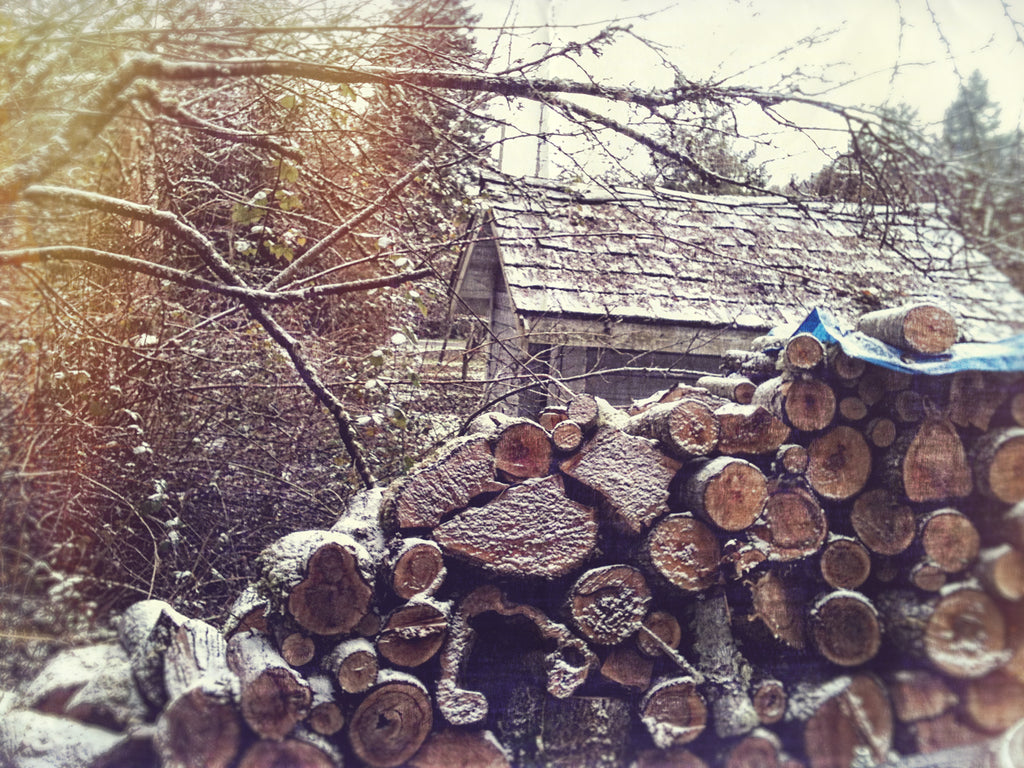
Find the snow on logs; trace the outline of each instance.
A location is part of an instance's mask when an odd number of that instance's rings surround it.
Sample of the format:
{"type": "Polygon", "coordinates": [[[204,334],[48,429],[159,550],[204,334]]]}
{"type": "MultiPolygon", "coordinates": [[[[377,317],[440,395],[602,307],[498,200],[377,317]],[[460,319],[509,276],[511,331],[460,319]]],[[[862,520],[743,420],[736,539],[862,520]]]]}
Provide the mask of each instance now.
{"type": "MultiPolygon", "coordinates": [[[[0,724],[0,763],[21,766],[28,748],[48,765],[268,766],[608,766],[848,766],[891,762],[913,753],[1006,739],[1024,715],[1024,385],[1021,376],[972,372],[943,377],[915,377],[883,371],[803,333],[780,345],[729,352],[733,367],[620,410],[584,393],[532,420],[488,414],[384,491],[358,494],[332,530],[294,532],[269,545],[258,559],[254,580],[226,610],[223,634],[155,599],[133,605],[121,616],[118,642],[59,653],[0,724]],[[38,739],[54,722],[69,724],[50,743],[38,739]]],[[[935,354],[955,339],[955,326],[934,307],[918,306],[864,317],[862,330],[907,350],[935,354]]]]}

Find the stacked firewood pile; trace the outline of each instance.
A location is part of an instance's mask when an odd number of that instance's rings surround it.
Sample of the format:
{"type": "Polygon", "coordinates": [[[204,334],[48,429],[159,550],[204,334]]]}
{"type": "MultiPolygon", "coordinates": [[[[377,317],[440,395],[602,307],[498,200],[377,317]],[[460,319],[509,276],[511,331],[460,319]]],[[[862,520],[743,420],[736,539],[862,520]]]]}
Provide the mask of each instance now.
{"type": "MultiPolygon", "coordinates": [[[[974,760],[1024,718],[1024,393],[1020,375],[965,372],[943,377],[912,376],[871,366],[805,334],[728,356],[735,370],[667,391],[624,412],[583,393],[534,421],[490,414],[386,491],[360,494],[332,530],[296,531],[263,551],[254,581],[233,606],[225,628],[186,617],[160,601],[139,602],[122,616],[118,642],[65,652],[51,661],[16,708],[0,718],[0,761],[10,765],[323,766],[695,766],[870,766],[919,754],[981,744],[974,760]]],[[[953,319],[935,307],[919,306],[864,316],[860,329],[910,352],[942,353],[957,337],[953,319]]],[[[1012,764],[1018,746],[1003,746],[1003,761],[1012,764]]]]}

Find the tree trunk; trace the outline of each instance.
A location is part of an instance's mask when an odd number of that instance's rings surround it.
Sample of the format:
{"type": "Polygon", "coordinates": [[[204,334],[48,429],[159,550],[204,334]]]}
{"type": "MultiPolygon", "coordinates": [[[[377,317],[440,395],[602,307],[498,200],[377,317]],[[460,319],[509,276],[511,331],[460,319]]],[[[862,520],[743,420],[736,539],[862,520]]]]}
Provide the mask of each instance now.
{"type": "Polygon", "coordinates": [[[435,542],[417,538],[405,538],[390,561],[391,585],[394,594],[405,601],[417,596],[431,596],[439,589],[447,573],[441,548],[435,542]]]}
{"type": "Polygon", "coordinates": [[[446,637],[450,613],[450,604],[422,597],[413,599],[392,611],[385,621],[377,642],[377,649],[380,655],[397,666],[407,668],[416,667],[427,662],[439,651],[446,637]]]}
{"type": "Polygon", "coordinates": [[[143,698],[156,709],[162,708],[167,702],[167,694],[164,682],[164,657],[176,629],[188,619],[162,600],[144,600],[130,605],[118,619],[118,639],[128,655],[133,677],[143,698]]]}
{"type": "Polygon", "coordinates": [[[956,573],[965,569],[977,558],[980,548],[980,537],[978,531],[969,518],[953,508],[944,508],[929,513],[920,520],[918,537],[926,557],[946,573],[956,573]]]}
{"type": "Polygon", "coordinates": [[[91,768],[116,764],[111,762],[127,740],[125,736],[97,726],[87,725],[53,715],[26,710],[12,710],[0,717],[0,764],[7,768],[91,768]]]}
{"type": "Polygon", "coordinates": [[[695,468],[688,480],[685,491],[686,508],[724,530],[737,531],[747,529],[761,513],[767,499],[767,485],[763,473],[754,465],[744,460],[729,456],[721,456],[710,460],[695,468]]]}
{"type": "Polygon", "coordinates": [[[544,702],[539,739],[540,745],[539,764],[547,768],[619,768],[624,762],[630,727],[630,709],[626,702],[615,698],[574,696],[561,700],[548,698],[544,702]]]}
{"type": "Polygon", "coordinates": [[[769,485],[769,494],[761,517],[752,529],[752,533],[768,544],[768,559],[785,562],[810,556],[820,550],[828,533],[828,522],[824,511],[812,492],[798,485],[786,485],[773,480],[769,485]]]}
{"type": "Polygon", "coordinates": [[[794,379],[789,379],[779,376],[759,384],[752,400],[752,404],[762,406],[779,418],[787,425],[804,432],[815,432],[826,428],[834,419],[836,411],[836,397],[831,387],[820,379],[808,376],[794,379]]]}
{"type": "Polygon", "coordinates": [[[651,598],[651,593],[641,572],[632,566],[622,565],[611,565],[589,570],[580,576],[569,591],[568,599],[569,611],[575,626],[586,639],[601,645],[616,645],[636,633],[645,618],[651,598]]]}
{"type": "Polygon", "coordinates": [[[861,593],[848,590],[835,590],[818,598],[810,609],[808,630],[814,644],[820,654],[834,664],[847,667],[860,665],[875,657],[881,645],[881,629],[876,609],[869,599],[861,593]]]}
{"type": "Polygon", "coordinates": [[[868,550],[858,541],[850,537],[830,535],[821,553],[819,564],[821,574],[826,584],[835,589],[856,589],[866,581],[871,572],[871,559],[868,550]]]}
{"type": "Polygon", "coordinates": [[[931,304],[913,304],[896,308],[874,311],[861,316],[857,323],[857,330],[882,341],[903,351],[921,354],[940,354],[946,352],[957,339],[958,331],[956,320],[948,311],[931,304]]]}
{"type": "Polygon", "coordinates": [[[674,586],[685,591],[697,591],[705,589],[716,580],[719,572],[720,550],[717,538],[708,526],[689,513],[675,513],[662,518],[654,525],[645,542],[645,555],[652,568],[674,586]]]}
{"type": "Polygon", "coordinates": [[[861,542],[873,552],[884,555],[895,555],[907,549],[913,541],[916,531],[916,522],[912,509],[908,506],[901,504],[886,489],[876,488],[859,495],[854,503],[850,518],[854,529],[861,542]]]}
{"type": "Polygon", "coordinates": [[[333,675],[342,691],[352,694],[362,693],[370,689],[377,681],[379,666],[376,650],[371,642],[364,638],[355,638],[341,641],[324,659],[322,665],[323,669],[333,675]]]}
{"type": "Polygon", "coordinates": [[[848,426],[843,425],[836,427],[813,439],[808,446],[809,463],[806,477],[813,490],[820,496],[829,500],[844,500],[860,492],[866,485],[871,469],[871,452],[861,433],[848,426]]]}
{"type": "Polygon", "coordinates": [[[979,491],[987,497],[1011,504],[1024,500],[1024,428],[1014,427],[989,431],[975,443],[972,462],[979,491]]]}
{"type": "Polygon", "coordinates": [[[704,376],[697,379],[696,385],[708,390],[712,394],[740,404],[750,404],[756,387],[750,379],[744,376],[733,376],[704,376]]]}
{"type": "Polygon", "coordinates": [[[686,399],[673,402],[657,404],[630,418],[625,427],[625,432],[656,440],[668,452],[681,459],[708,455],[717,447],[720,430],[718,419],[707,405],[695,399],[686,399]]]}
{"type": "Polygon", "coordinates": [[[954,426],[946,419],[931,417],[923,420],[917,430],[902,439],[898,439],[886,458],[885,467],[890,486],[913,502],[940,501],[967,496],[972,490],[972,475],[963,444],[954,426]]]}
{"type": "Polygon", "coordinates": [[[724,369],[732,373],[748,377],[752,382],[757,383],[777,375],[777,364],[776,359],[763,352],[756,352],[748,350],[731,349],[724,352],[722,356],[722,365],[724,369]]]}
{"type": "Polygon", "coordinates": [[[442,523],[435,529],[433,537],[445,552],[496,573],[520,576],[555,578],[572,572],[589,557],[597,543],[596,511],[569,499],[565,494],[563,481],[557,474],[544,478],[529,480],[510,488],[496,499],[481,507],[470,507],[442,523]]]}
{"type": "Polygon", "coordinates": [[[708,715],[706,705],[693,679],[689,677],[678,677],[664,680],[656,684],[645,694],[640,703],[640,717],[657,748],[666,749],[686,744],[694,740],[705,730],[708,715]]]}
{"type": "Polygon", "coordinates": [[[359,759],[373,768],[393,768],[403,764],[415,755],[426,739],[433,726],[432,704],[426,688],[416,678],[402,673],[386,671],[381,673],[377,684],[363,699],[353,714],[348,729],[349,743],[359,759]]]}
{"type": "Polygon", "coordinates": [[[228,642],[227,662],[240,681],[240,700],[242,715],[248,725],[263,739],[282,740],[301,721],[307,716],[312,700],[312,692],[309,685],[278,653],[267,636],[252,630],[234,635],[228,642]]]}

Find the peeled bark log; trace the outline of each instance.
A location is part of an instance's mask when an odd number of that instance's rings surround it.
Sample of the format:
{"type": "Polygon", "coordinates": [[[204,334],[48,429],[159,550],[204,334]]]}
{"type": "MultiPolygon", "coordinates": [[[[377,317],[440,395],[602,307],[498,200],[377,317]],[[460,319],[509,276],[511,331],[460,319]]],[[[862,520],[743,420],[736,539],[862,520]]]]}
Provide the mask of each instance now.
{"type": "Polygon", "coordinates": [[[739,404],[750,404],[756,387],[750,379],[744,376],[704,376],[697,379],[696,385],[708,390],[711,394],[725,398],[739,404]]]}
{"type": "Polygon", "coordinates": [[[819,564],[821,574],[825,582],[834,589],[856,589],[866,581],[871,572],[871,559],[868,550],[858,541],[850,537],[838,536],[830,536],[821,553],[819,564]]]}
{"type": "Polygon", "coordinates": [[[668,510],[669,486],[680,466],[678,462],[658,450],[651,441],[610,428],[600,428],[579,452],[561,464],[561,471],[600,493],[613,513],[634,533],[640,532],[668,510]]]}
{"type": "Polygon", "coordinates": [[[819,653],[831,662],[840,666],[857,666],[870,660],[877,654],[881,643],[881,629],[876,609],[868,598],[860,593],[848,590],[835,590],[820,597],[811,608],[809,619],[809,633],[819,653]]]}
{"type": "Polygon", "coordinates": [[[470,725],[482,721],[487,715],[488,703],[484,694],[461,688],[460,679],[477,634],[470,625],[470,620],[484,613],[493,612],[506,617],[522,616],[534,624],[543,639],[555,645],[555,649],[545,656],[548,692],[557,698],[565,698],[573,694],[586,679],[591,668],[597,664],[596,656],[583,641],[576,637],[564,626],[549,619],[544,613],[533,607],[509,602],[496,586],[486,585],[476,589],[463,599],[451,621],[448,638],[440,659],[441,672],[437,687],[437,704],[443,716],[453,725],[470,725]]]}
{"type": "Polygon", "coordinates": [[[432,541],[416,538],[406,538],[390,561],[391,588],[399,598],[407,600],[419,595],[431,596],[439,589],[447,573],[442,552],[438,544],[432,541]]]}
{"type": "Polygon", "coordinates": [[[810,333],[799,333],[792,336],[785,342],[785,346],[780,354],[780,360],[785,368],[792,370],[809,371],[822,363],[825,358],[825,350],[820,340],[810,333]]]}
{"type": "Polygon", "coordinates": [[[904,723],[909,723],[936,717],[948,711],[959,703],[959,698],[940,675],[926,670],[902,669],[891,674],[885,681],[897,720],[904,723]]]}
{"type": "Polygon", "coordinates": [[[671,614],[665,611],[657,610],[648,615],[644,620],[641,629],[637,635],[637,645],[640,651],[648,656],[656,658],[662,655],[662,647],[667,646],[673,650],[678,648],[682,637],[681,627],[677,619],[671,614]]]}
{"type": "Polygon", "coordinates": [[[760,723],[767,725],[778,723],[785,715],[788,699],[785,685],[779,680],[769,678],[756,681],[751,688],[751,700],[760,723]]]}
{"type": "Polygon", "coordinates": [[[908,442],[905,438],[897,440],[886,459],[886,475],[890,480],[890,485],[896,492],[901,492],[912,502],[940,501],[967,496],[973,487],[971,470],[963,444],[954,426],[946,419],[932,417],[923,420],[908,442]]]}
{"type": "Polygon", "coordinates": [[[719,568],[720,550],[717,538],[708,526],[689,513],[677,513],[661,518],[652,529],[645,542],[645,553],[648,561],[656,571],[671,584],[685,591],[699,591],[709,586],[716,580],[719,568]]]}
{"type": "Polygon", "coordinates": [[[1016,602],[1024,598],[1024,553],[1008,544],[1003,544],[998,546],[984,549],[979,554],[975,573],[988,593],[1007,601],[1016,602]]]}
{"type": "Polygon", "coordinates": [[[253,630],[233,636],[228,642],[227,659],[229,665],[240,681],[240,700],[242,715],[248,725],[261,737],[272,740],[282,740],[301,721],[307,716],[312,700],[312,692],[308,684],[280,655],[266,636],[253,630]]]}
{"type": "Polygon", "coordinates": [[[904,351],[921,354],[938,354],[946,352],[957,340],[958,332],[956,320],[949,312],[935,305],[921,303],[867,313],[860,317],[856,326],[857,330],[904,351]]]}
{"type": "Polygon", "coordinates": [[[379,669],[378,658],[373,644],[365,638],[355,638],[340,642],[331,652],[326,655],[322,664],[323,669],[333,675],[342,691],[353,694],[367,691],[376,683],[379,669]]]}
{"type": "Polygon", "coordinates": [[[512,768],[502,748],[490,731],[470,731],[450,729],[432,732],[422,746],[406,764],[410,768],[512,768]]]}
{"type": "Polygon", "coordinates": [[[954,678],[979,678],[1000,666],[1008,659],[1006,625],[998,606],[986,593],[969,585],[957,584],[947,586],[936,597],[922,598],[910,590],[892,590],[879,596],[877,602],[886,636],[893,645],[928,661],[936,669],[954,678]]]}
{"type": "Polygon", "coordinates": [[[820,550],[828,533],[828,522],[824,511],[812,492],[800,486],[789,486],[773,481],[769,487],[769,494],[761,517],[753,528],[754,534],[768,544],[768,559],[786,562],[810,556],[820,550]]]}
{"type": "Polygon", "coordinates": [[[968,681],[964,698],[964,708],[970,722],[979,729],[994,734],[1001,733],[1016,723],[1024,719],[1024,683],[1002,670],[995,670],[984,677],[968,681]]]}
{"type": "Polygon", "coordinates": [[[281,741],[259,741],[252,745],[245,753],[239,762],[237,768],[280,768],[284,766],[291,768],[336,768],[337,764],[327,753],[313,745],[300,740],[289,739],[281,741]]]}
{"type": "Polygon", "coordinates": [[[718,419],[707,405],[695,399],[686,399],[678,401],[658,404],[629,419],[625,427],[625,432],[655,440],[670,453],[681,459],[708,455],[717,447],[720,430],[718,419]]]}
{"type": "Polygon", "coordinates": [[[600,672],[603,677],[624,687],[639,690],[647,690],[651,685],[654,662],[646,656],[640,654],[631,647],[621,645],[613,648],[609,651],[601,665],[600,672]]]}
{"type": "Polygon", "coordinates": [[[264,592],[269,595],[273,614],[286,611],[302,628],[314,634],[333,635],[352,631],[368,612],[373,594],[373,578],[366,550],[348,535],[323,531],[300,531],[285,536],[264,549],[258,560],[264,592]]]}
{"type": "Polygon", "coordinates": [[[471,499],[481,494],[500,491],[506,486],[496,480],[494,455],[486,437],[477,434],[446,444],[441,455],[422,464],[404,480],[391,486],[384,508],[399,529],[420,528],[433,528],[449,513],[467,505],[471,499]]]}
{"type": "Polygon", "coordinates": [[[748,528],[761,513],[767,499],[767,484],[763,474],[754,464],[735,457],[721,456],[706,462],[694,470],[686,485],[685,500],[687,507],[698,515],[724,530],[737,531],[748,528]]]}
{"type": "Polygon", "coordinates": [[[848,426],[836,427],[813,439],[808,447],[809,463],[806,477],[813,490],[821,497],[831,500],[844,500],[860,492],[865,486],[871,470],[871,453],[861,433],[848,426]]]}
{"type": "Polygon", "coordinates": [[[908,506],[900,504],[887,490],[877,488],[863,493],[855,500],[850,518],[855,531],[861,542],[872,551],[884,555],[895,555],[907,549],[915,538],[916,524],[913,512],[908,506]]]}
{"type": "Polygon", "coordinates": [[[761,383],[753,395],[752,404],[763,406],[786,424],[796,429],[807,432],[814,432],[826,428],[832,421],[836,412],[836,397],[831,387],[821,379],[810,377],[788,380],[781,376],[761,383]]]}
{"type": "Polygon", "coordinates": [[[421,748],[433,726],[432,703],[424,685],[411,676],[389,671],[381,674],[377,684],[361,702],[353,714],[348,729],[349,743],[359,759],[373,768],[394,768],[406,762],[421,748]]]}
{"type": "Polygon", "coordinates": [[[1014,427],[988,432],[975,444],[972,463],[979,491],[987,497],[1011,504],[1024,500],[1024,428],[1014,427]]]}
{"type": "Polygon", "coordinates": [[[433,537],[445,552],[496,573],[523,576],[555,578],[572,572],[589,557],[597,543],[596,511],[569,499],[565,494],[563,482],[558,475],[530,480],[510,488],[500,496],[482,507],[471,507],[447,520],[435,529],[433,537]]]}
{"type": "Polygon", "coordinates": [[[762,406],[751,404],[729,403],[716,408],[715,415],[719,422],[720,432],[718,446],[718,452],[727,455],[761,455],[774,453],[791,437],[791,429],[784,422],[762,406]]]}
{"type": "Polygon", "coordinates": [[[579,425],[575,422],[570,420],[565,420],[555,425],[551,431],[551,437],[554,448],[557,452],[564,454],[574,453],[582,446],[584,438],[583,432],[579,425]]]}
{"type": "Polygon", "coordinates": [[[574,624],[586,639],[601,645],[615,645],[633,635],[641,626],[651,600],[651,594],[643,575],[635,567],[624,565],[612,565],[589,570],[577,579],[569,593],[569,610],[574,624]]]}
{"type": "Polygon", "coordinates": [[[446,638],[451,605],[423,597],[413,599],[392,611],[385,621],[377,642],[377,649],[380,655],[395,665],[406,668],[415,667],[425,663],[439,651],[446,638]]]}
{"type": "Polygon", "coordinates": [[[704,730],[707,724],[707,710],[706,705],[693,679],[689,677],[678,677],[659,682],[646,693],[640,703],[640,717],[656,746],[663,749],[684,745],[696,739],[704,730]]]}
{"type": "Polygon", "coordinates": [[[919,539],[926,557],[946,573],[954,573],[964,570],[976,559],[980,548],[980,535],[971,520],[957,510],[950,508],[944,508],[925,515],[919,525],[919,539]]]}
{"type": "Polygon", "coordinates": [[[894,732],[892,711],[884,687],[871,675],[856,675],[835,681],[828,687],[835,692],[820,704],[804,724],[804,746],[810,768],[850,768],[859,764],[857,754],[865,751],[872,764],[882,764],[889,758],[894,732]]]}

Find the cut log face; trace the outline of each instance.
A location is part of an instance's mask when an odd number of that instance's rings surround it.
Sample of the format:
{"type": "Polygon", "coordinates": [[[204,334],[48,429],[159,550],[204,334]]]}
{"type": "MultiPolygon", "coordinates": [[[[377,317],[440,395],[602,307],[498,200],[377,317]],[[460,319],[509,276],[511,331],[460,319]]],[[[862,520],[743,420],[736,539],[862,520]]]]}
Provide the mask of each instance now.
{"type": "Polygon", "coordinates": [[[1005,544],[989,548],[980,552],[976,573],[989,593],[1004,600],[1016,602],[1024,598],[1024,553],[1009,544],[1005,544]]]}
{"type": "Polygon", "coordinates": [[[950,386],[948,416],[953,423],[960,427],[974,427],[983,431],[988,430],[995,414],[1006,399],[1008,393],[1004,382],[978,371],[959,371],[954,376],[950,386]]]}
{"type": "Polygon", "coordinates": [[[424,743],[433,725],[432,704],[424,687],[412,678],[400,678],[380,684],[364,698],[353,714],[349,727],[349,742],[357,757],[372,768],[395,768],[412,758],[424,743]]]}
{"type": "Polygon", "coordinates": [[[673,585],[685,591],[696,591],[706,588],[717,580],[720,557],[720,547],[717,539],[709,527],[689,513],[678,513],[664,517],[657,522],[646,539],[647,558],[656,571],[673,585]]]}
{"type": "Polygon", "coordinates": [[[948,711],[959,703],[958,697],[940,676],[927,670],[906,669],[897,671],[885,680],[896,718],[901,722],[908,723],[936,717],[948,711]]]}
{"type": "Polygon", "coordinates": [[[789,369],[805,371],[811,370],[821,363],[825,357],[825,350],[820,340],[810,333],[799,333],[794,335],[787,340],[781,356],[784,366],[789,369]]]}
{"type": "Polygon", "coordinates": [[[637,645],[640,651],[646,655],[657,658],[662,655],[662,646],[667,646],[673,650],[678,648],[682,638],[682,631],[678,620],[671,614],[665,611],[658,610],[653,612],[644,619],[641,631],[637,635],[637,645]]]}
{"type": "Polygon", "coordinates": [[[804,742],[810,768],[834,768],[840,766],[849,767],[855,765],[858,752],[865,752],[873,765],[886,762],[892,745],[894,728],[891,706],[882,684],[870,675],[855,675],[846,685],[838,686],[836,694],[822,703],[804,725],[804,742]]]}
{"type": "Polygon", "coordinates": [[[441,549],[435,542],[416,538],[409,538],[404,540],[392,561],[391,570],[392,575],[391,582],[393,591],[399,598],[407,600],[418,595],[430,596],[439,589],[447,573],[441,549]]]}
{"type": "Polygon", "coordinates": [[[645,690],[650,687],[654,663],[651,659],[640,654],[629,646],[616,646],[609,651],[601,666],[601,673],[603,677],[626,688],[641,690],[645,690]]]}
{"type": "Polygon", "coordinates": [[[651,600],[651,594],[643,575],[635,567],[624,565],[613,565],[589,570],[576,581],[569,593],[569,605],[574,624],[587,639],[602,645],[615,645],[633,635],[641,626],[651,600]]]}
{"type": "Polygon", "coordinates": [[[821,497],[831,500],[843,500],[855,495],[864,488],[871,471],[871,455],[869,447],[860,432],[846,425],[841,425],[812,440],[808,447],[809,464],[806,476],[813,490],[821,497]]]}
{"type": "Polygon", "coordinates": [[[980,548],[980,537],[977,529],[969,518],[953,508],[945,508],[930,513],[921,520],[919,537],[926,557],[945,573],[955,573],[965,569],[976,559],[980,548]]]}
{"type": "Polygon", "coordinates": [[[878,448],[888,448],[895,442],[897,435],[897,431],[895,423],[891,419],[884,417],[877,417],[869,421],[864,429],[865,436],[870,444],[878,448]]]}
{"type": "Polygon", "coordinates": [[[721,454],[735,456],[772,454],[791,437],[792,430],[779,418],[763,407],[752,403],[748,404],[728,403],[717,408],[714,415],[718,418],[720,431],[718,449],[721,454]]]}
{"type": "Polygon", "coordinates": [[[939,418],[926,418],[921,423],[909,445],[904,448],[902,441],[898,440],[886,463],[896,470],[897,482],[893,485],[901,490],[911,502],[941,501],[967,496],[973,488],[972,475],[963,444],[954,426],[948,420],[939,418]]]}
{"type": "Polygon", "coordinates": [[[873,552],[883,555],[895,555],[907,549],[914,540],[916,529],[916,522],[912,509],[908,506],[900,504],[886,489],[874,489],[861,494],[854,502],[850,520],[861,542],[873,552]]]}
{"type": "Polygon", "coordinates": [[[958,331],[956,320],[948,311],[931,304],[914,304],[901,307],[870,312],[860,317],[857,326],[857,330],[904,351],[922,354],[939,354],[947,351],[957,339],[958,331]]]}
{"type": "Polygon", "coordinates": [[[779,473],[799,475],[804,473],[808,469],[809,458],[806,447],[799,444],[784,444],[778,449],[773,467],[779,473]]]}
{"type": "Polygon", "coordinates": [[[377,649],[381,656],[399,667],[415,667],[425,663],[439,651],[447,635],[449,611],[449,605],[426,598],[416,598],[392,612],[386,620],[377,641],[377,649]]]}
{"type": "Polygon", "coordinates": [[[828,426],[834,418],[837,406],[835,394],[831,387],[821,379],[810,377],[788,380],[781,376],[764,382],[757,387],[752,400],[752,404],[763,406],[789,426],[801,431],[810,432],[818,431],[828,426]]]}
{"type": "Polygon", "coordinates": [[[468,731],[449,728],[431,733],[420,749],[406,764],[411,768],[511,768],[508,758],[490,731],[468,731]]]}
{"type": "Polygon", "coordinates": [[[593,395],[586,393],[578,393],[573,396],[568,405],[567,412],[567,417],[577,423],[585,433],[589,433],[597,426],[599,415],[599,409],[597,401],[593,395]]]}
{"type": "Polygon", "coordinates": [[[659,451],[649,440],[610,428],[601,428],[579,452],[561,464],[561,471],[602,494],[610,508],[632,532],[637,533],[650,525],[655,519],[668,511],[669,486],[681,464],[659,451]]]}
{"type": "Polygon", "coordinates": [[[656,746],[665,749],[690,743],[704,731],[708,718],[706,705],[692,678],[682,677],[663,681],[657,684],[646,693],[640,704],[640,716],[656,746]]]}
{"type": "Polygon", "coordinates": [[[992,734],[1001,733],[1024,719],[1024,683],[1002,670],[996,670],[983,677],[968,682],[964,699],[964,707],[969,719],[977,728],[992,734]]]}
{"type": "Polygon", "coordinates": [[[706,389],[714,395],[719,396],[740,404],[750,404],[756,387],[749,378],[742,376],[704,376],[699,378],[696,383],[697,386],[706,389]]]}
{"type": "Polygon", "coordinates": [[[353,638],[342,642],[324,657],[323,668],[335,677],[341,690],[347,693],[361,693],[371,688],[377,680],[379,668],[378,658],[373,644],[365,638],[353,638]]]}
{"type": "Polygon", "coordinates": [[[158,719],[154,737],[154,745],[164,767],[171,768],[201,766],[212,768],[225,768],[235,762],[241,748],[242,724],[234,702],[230,686],[199,683],[179,693],[171,700],[158,719]]]}
{"type": "Polygon", "coordinates": [[[990,432],[980,439],[974,449],[974,459],[973,463],[979,489],[986,496],[1011,504],[1024,500],[1024,428],[1015,427],[990,432]]]}
{"type": "Polygon", "coordinates": [[[685,399],[672,402],[657,404],[630,418],[625,427],[626,432],[656,440],[670,453],[682,459],[708,455],[717,447],[720,431],[718,419],[707,405],[695,399],[685,399]]]}
{"type": "Polygon", "coordinates": [[[868,550],[859,542],[851,537],[831,537],[822,551],[819,564],[822,577],[827,584],[835,589],[856,589],[866,581],[871,572],[871,559],[868,550]]]}
{"type": "Polygon", "coordinates": [[[748,528],[761,513],[767,499],[767,482],[762,472],[754,465],[744,460],[727,456],[721,456],[707,462],[694,471],[687,483],[685,497],[688,508],[725,531],[738,531],[748,528]]]}
{"type": "Polygon", "coordinates": [[[284,765],[290,768],[334,768],[337,764],[329,755],[314,745],[294,739],[288,739],[281,741],[259,741],[252,745],[244,754],[238,764],[238,768],[279,768],[284,765]]]}
{"type": "Polygon", "coordinates": [[[592,553],[597,542],[597,526],[595,510],[569,499],[565,494],[562,478],[555,475],[514,485],[500,496],[482,507],[470,507],[441,524],[434,530],[433,537],[445,552],[493,572],[512,575],[554,578],[567,574],[582,564],[592,553]]]}
{"type": "Polygon", "coordinates": [[[514,482],[528,478],[541,477],[549,475],[552,453],[551,441],[546,431],[540,425],[530,421],[520,421],[501,429],[495,441],[494,452],[495,467],[506,478],[514,482]]]}
{"type": "Polygon", "coordinates": [[[810,634],[819,653],[831,662],[840,666],[856,666],[867,662],[877,654],[881,643],[881,630],[877,612],[867,597],[859,593],[847,590],[838,590],[827,594],[817,600],[811,610],[809,624],[810,634]]]}
{"type": "Polygon", "coordinates": [[[998,607],[988,595],[979,589],[959,587],[941,596],[928,621],[924,635],[924,652],[928,659],[940,670],[951,676],[959,678],[975,678],[983,676],[1006,661],[1006,631],[1004,619],[998,607]]]}
{"type": "Polygon", "coordinates": [[[575,422],[570,420],[566,420],[555,424],[551,431],[551,437],[554,448],[557,452],[565,454],[574,453],[582,446],[584,437],[583,432],[579,425],[575,422]]]}
{"type": "Polygon", "coordinates": [[[785,687],[781,681],[774,679],[762,679],[752,685],[751,699],[759,720],[763,724],[768,725],[780,722],[785,714],[788,699],[785,687]]]}
{"type": "Polygon", "coordinates": [[[798,486],[780,487],[774,483],[764,507],[762,518],[755,526],[755,534],[769,545],[769,559],[785,562],[809,556],[820,550],[828,533],[828,522],[824,511],[811,491],[798,486]]]}

